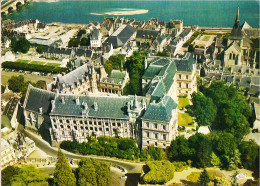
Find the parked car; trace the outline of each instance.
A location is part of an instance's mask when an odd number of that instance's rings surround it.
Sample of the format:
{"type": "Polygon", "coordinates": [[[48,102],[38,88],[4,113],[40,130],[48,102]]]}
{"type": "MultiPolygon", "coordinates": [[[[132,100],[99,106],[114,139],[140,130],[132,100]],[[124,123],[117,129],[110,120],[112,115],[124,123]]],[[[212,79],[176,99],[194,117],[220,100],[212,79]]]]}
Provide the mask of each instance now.
{"type": "Polygon", "coordinates": [[[126,179],[128,177],[125,175],[123,176],[121,176],[120,179],[126,179]]]}

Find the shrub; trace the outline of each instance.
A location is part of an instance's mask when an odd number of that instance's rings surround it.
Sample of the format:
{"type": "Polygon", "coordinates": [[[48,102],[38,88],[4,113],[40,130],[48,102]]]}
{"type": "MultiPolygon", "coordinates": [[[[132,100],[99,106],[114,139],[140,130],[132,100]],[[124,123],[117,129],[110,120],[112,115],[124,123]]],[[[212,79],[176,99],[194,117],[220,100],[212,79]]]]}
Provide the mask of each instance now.
{"type": "Polygon", "coordinates": [[[149,172],[148,173],[144,175],[143,180],[145,183],[158,184],[162,184],[167,182],[173,178],[174,176],[174,166],[171,162],[167,161],[155,161],[151,162],[147,162],[146,165],[148,166],[149,170],[149,172]]]}

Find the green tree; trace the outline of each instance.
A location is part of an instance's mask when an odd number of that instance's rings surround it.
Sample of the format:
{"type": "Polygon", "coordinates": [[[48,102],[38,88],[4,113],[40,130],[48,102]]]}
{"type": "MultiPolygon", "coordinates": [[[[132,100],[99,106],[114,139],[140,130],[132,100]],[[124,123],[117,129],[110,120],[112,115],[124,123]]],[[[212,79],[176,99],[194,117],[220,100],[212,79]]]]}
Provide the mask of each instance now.
{"type": "Polygon", "coordinates": [[[171,22],[169,22],[166,27],[166,28],[171,29],[175,27],[175,25],[171,22]]]}
{"type": "Polygon", "coordinates": [[[109,186],[111,182],[110,168],[108,164],[92,159],[88,158],[83,158],[80,162],[77,170],[78,174],[78,184],[81,186],[96,186],[94,185],[103,186],[109,186]]]}
{"type": "Polygon", "coordinates": [[[169,52],[165,51],[160,52],[160,51],[156,53],[155,52],[155,56],[159,56],[168,57],[170,56],[169,52]]]}
{"type": "Polygon", "coordinates": [[[90,39],[88,36],[87,38],[83,37],[80,41],[80,46],[90,46],[90,39]]]}
{"type": "Polygon", "coordinates": [[[135,51],[131,57],[127,60],[125,65],[130,76],[130,81],[128,89],[130,91],[127,93],[132,94],[136,94],[141,95],[142,91],[141,78],[144,72],[144,57],[141,52],[137,51],[135,51]]]}
{"type": "Polygon", "coordinates": [[[77,38],[82,38],[80,37],[84,34],[86,34],[86,30],[84,29],[80,29],[78,33],[77,34],[77,38]]]}
{"type": "Polygon", "coordinates": [[[80,43],[80,40],[77,38],[71,38],[69,42],[68,41],[68,46],[69,48],[74,47],[78,47],[80,43]]]}
{"type": "Polygon", "coordinates": [[[227,180],[223,177],[216,177],[207,185],[210,186],[231,186],[232,185],[230,181],[227,180]]]}
{"type": "Polygon", "coordinates": [[[26,38],[22,38],[16,41],[12,44],[11,45],[12,49],[14,52],[18,52],[27,53],[29,51],[30,47],[30,43],[26,38]]]}
{"type": "Polygon", "coordinates": [[[217,108],[214,104],[211,98],[208,98],[201,93],[199,92],[197,93],[193,93],[192,96],[192,103],[193,101],[192,110],[192,116],[193,114],[196,118],[196,120],[200,126],[207,126],[211,125],[214,120],[215,120],[217,112],[217,108]]]}
{"type": "Polygon", "coordinates": [[[44,49],[45,49],[45,46],[41,45],[39,45],[38,47],[37,45],[36,51],[40,54],[42,54],[44,49]]]}
{"type": "Polygon", "coordinates": [[[194,50],[195,50],[193,45],[191,43],[188,47],[188,52],[194,52],[194,50]]]}
{"type": "Polygon", "coordinates": [[[24,81],[24,77],[21,75],[17,76],[12,76],[8,81],[8,88],[14,92],[18,93],[22,91],[24,88],[25,83],[24,81]]]}
{"type": "Polygon", "coordinates": [[[241,161],[244,168],[252,170],[259,170],[259,150],[260,150],[258,145],[257,145],[255,141],[251,140],[249,141],[243,141],[239,146],[239,150],[241,154],[241,161]]]}
{"type": "Polygon", "coordinates": [[[112,70],[120,70],[121,66],[121,63],[124,63],[124,59],[125,60],[123,55],[119,54],[120,55],[114,55],[109,57],[109,59],[105,62],[104,67],[107,73],[110,74],[112,70]]]}
{"type": "Polygon", "coordinates": [[[5,186],[7,186],[11,185],[11,178],[12,178],[18,174],[19,172],[19,168],[17,167],[12,166],[8,166],[2,170],[1,173],[1,184],[5,186]]]}
{"type": "Polygon", "coordinates": [[[208,174],[206,170],[204,168],[204,170],[200,175],[198,182],[199,185],[202,186],[207,186],[207,185],[210,181],[209,175],[208,174]]]}
{"type": "Polygon", "coordinates": [[[57,156],[57,161],[54,173],[54,181],[55,185],[62,186],[73,186],[76,184],[76,180],[75,175],[74,175],[70,166],[67,161],[66,157],[65,156],[59,148],[57,156]]]}
{"type": "Polygon", "coordinates": [[[210,156],[211,160],[211,165],[213,166],[217,166],[221,165],[221,162],[218,156],[213,152],[212,152],[210,156]]]}
{"type": "Polygon", "coordinates": [[[19,169],[18,170],[18,174],[14,175],[11,179],[11,185],[39,185],[48,186],[48,184],[47,180],[49,176],[47,174],[43,173],[38,169],[37,169],[32,165],[24,165],[19,169]]]}

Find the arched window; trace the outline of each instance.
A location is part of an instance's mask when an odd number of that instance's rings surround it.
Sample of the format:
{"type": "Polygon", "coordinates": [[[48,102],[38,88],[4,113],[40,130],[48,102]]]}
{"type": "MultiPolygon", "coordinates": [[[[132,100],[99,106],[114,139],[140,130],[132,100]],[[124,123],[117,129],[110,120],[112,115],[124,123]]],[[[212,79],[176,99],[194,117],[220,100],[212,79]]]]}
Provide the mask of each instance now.
{"type": "Polygon", "coordinates": [[[236,56],[234,53],[233,56],[234,61],[236,56]]]}
{"type": "Polygon", "coordinates": [[[230,52],[229,59],[232,59],[232,54],[230,52]]]}

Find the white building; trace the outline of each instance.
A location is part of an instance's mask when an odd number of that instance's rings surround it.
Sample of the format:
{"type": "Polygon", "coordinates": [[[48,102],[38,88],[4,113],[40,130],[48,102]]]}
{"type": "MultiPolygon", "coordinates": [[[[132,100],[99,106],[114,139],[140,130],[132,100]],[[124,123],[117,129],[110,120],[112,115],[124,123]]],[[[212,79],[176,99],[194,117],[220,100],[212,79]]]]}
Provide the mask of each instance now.
{"type": "Polygon", "coordinates": [[[101,47],[101,40],[102,36],[99,30],[95,28],[92,33],[90,37],[90,44],[91,48],[94,48],[101,47]]]}

